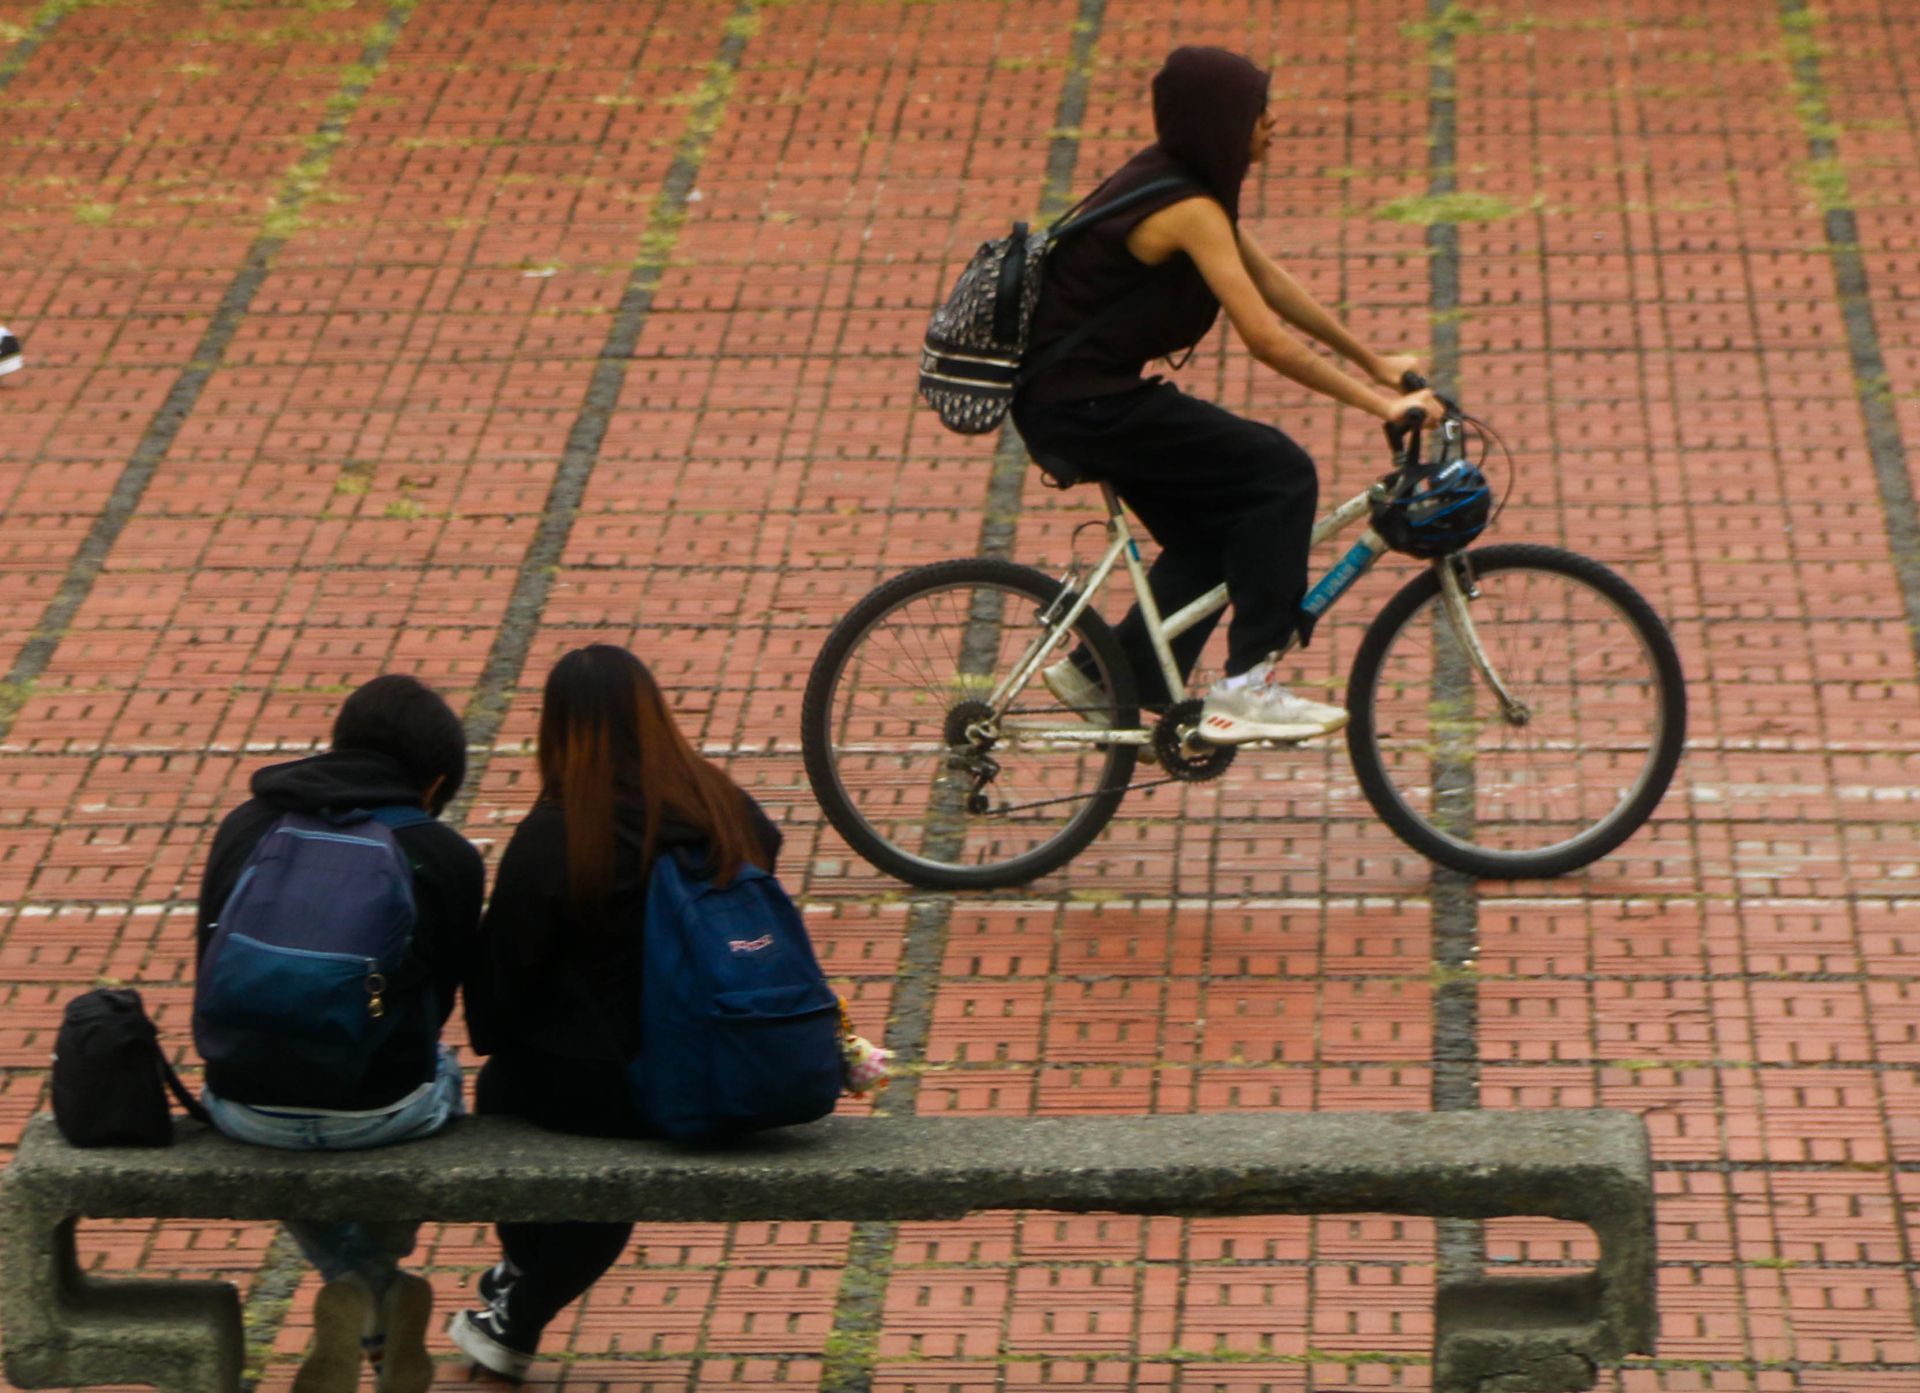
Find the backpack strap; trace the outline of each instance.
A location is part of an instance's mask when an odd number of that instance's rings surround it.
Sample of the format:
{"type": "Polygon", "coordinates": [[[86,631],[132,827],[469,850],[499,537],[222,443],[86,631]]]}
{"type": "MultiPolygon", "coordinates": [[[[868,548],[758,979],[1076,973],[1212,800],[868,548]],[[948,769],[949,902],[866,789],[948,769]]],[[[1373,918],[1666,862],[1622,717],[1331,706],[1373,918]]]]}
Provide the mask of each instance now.
{"type": "Polygon", "coordinates": [[[369,815],[372,819],[381,823],[391,831],[436,821],[435,817],[419,806],[393,805],[370,810],[369,815]]]}
{"type": "Polygon", "coordinates": [[[1144,281],[1132,290],[1112,301],[1068,334],[1050,345],[1037,357],[1023,364],[1014,380],[1016,391],[1046,369],[1062,359],[1113,321],[1138,299],[1149,283],[1144,281]]]}
{"type": "Polygon", "coordinates": [[[1097,222],[1138,205],[1162,193],[1184,188],[1192,188],[1196,193],[1205,192],[1194,180],[1186,176],[1176,175],[1153,181],[1076,217],[1073,213],[1085,203],[1077,204],[1048,228],[1048,238],[1050,243],[1077,232],[1097,222]]]}
{"type": "MultiPolygon", "coordinates": [[[[1112,301],[1061,339],[1057,340],[1036,358],[1022,365],[1015,379],[1015,391],[1059,361],[1118,318],[1152,282],[1144,279],[1132,290],[1112,301]]],[[[1168,191],[1186,188],[1202,191],[1194,181],[1184,176],[1172,176],[1155,181],[1074,218],[1069,214],[1049,228],[1049,246],[1062,238],[1168,191]]]]}
{"type": "Polygon", "coordinates": [[[1007,254],[1001,264],[994,301],[994,338],[1001,343],[1015,342],[1020,337],[1019,308],[1026,276],[1028,224],[1016,221],[1010,234],[1007,254]]]}
{"type": "Polygon", "coordinates": [[[186,1087],[171,1063],[159,1049],[156,1042],[155,1057],[166,1086],[192,1119],[209,1126],[213,1125],[213,1120],[208,1112],[186,1087]]]}

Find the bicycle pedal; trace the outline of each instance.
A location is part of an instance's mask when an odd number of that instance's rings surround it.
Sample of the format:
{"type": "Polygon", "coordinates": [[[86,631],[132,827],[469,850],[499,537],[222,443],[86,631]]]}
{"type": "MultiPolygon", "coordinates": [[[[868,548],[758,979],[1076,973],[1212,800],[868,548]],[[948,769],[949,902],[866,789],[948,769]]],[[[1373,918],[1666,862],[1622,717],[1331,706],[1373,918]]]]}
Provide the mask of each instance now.
{"type": "Polygon", "coordinates": [[[1301,748],[1340,733],[1336,731],[1291,738],[1265,738],[1244,742],[1243,747],[1247,748],[1289,750],[1301,748]]]}

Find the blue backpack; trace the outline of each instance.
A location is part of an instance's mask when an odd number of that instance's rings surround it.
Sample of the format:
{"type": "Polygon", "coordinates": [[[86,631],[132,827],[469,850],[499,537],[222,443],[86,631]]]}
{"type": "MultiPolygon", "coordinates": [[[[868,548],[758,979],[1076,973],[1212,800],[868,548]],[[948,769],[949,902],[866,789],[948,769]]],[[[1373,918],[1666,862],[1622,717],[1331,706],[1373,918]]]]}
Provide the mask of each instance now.
{"type": "Polygon", "coordinates": [[[196,1046],[208,1065],[239,1067],[255,1078],[285,1079],[290,1100],[310,1091],[316,1076],[348,1092],[361,1078],[400,1018],[387,997],[389,982],[409,957],[416,920],[412,871],[393,831],[432,820],[419,808],[393,807],[326,817],[286,813],[260,838],[219,915],[196,982],[193,1023],[196,1046]]]}
{"type": "Polygon", "coordinates": [[[661,852],[648,884],[643,954],[642,1051],[626,1068],[630,1089],[638,1110],[672,1139],[701,1140],[812,1121],[833,1112],[843,1081],[838,1000],[825,980],[797,908],[773,876],[746,864],[725,887],[717,887],[672,851],[661,852]]]}

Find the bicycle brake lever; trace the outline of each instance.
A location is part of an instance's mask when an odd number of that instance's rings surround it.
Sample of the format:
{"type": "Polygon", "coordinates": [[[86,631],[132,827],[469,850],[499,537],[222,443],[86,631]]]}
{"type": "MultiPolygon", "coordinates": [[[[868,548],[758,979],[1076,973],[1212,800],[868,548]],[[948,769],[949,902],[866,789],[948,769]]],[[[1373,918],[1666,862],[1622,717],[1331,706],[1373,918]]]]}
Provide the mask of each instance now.
{"type": "Polygon", "coordinates": [[[1418,459],[1420,436],[1426,417],[1424,410],[1414,407],[1401,418],[1385,422],[1383,427],[1386,438],[1394,454],[1396,467],[1404,467],[1418,459]]]}

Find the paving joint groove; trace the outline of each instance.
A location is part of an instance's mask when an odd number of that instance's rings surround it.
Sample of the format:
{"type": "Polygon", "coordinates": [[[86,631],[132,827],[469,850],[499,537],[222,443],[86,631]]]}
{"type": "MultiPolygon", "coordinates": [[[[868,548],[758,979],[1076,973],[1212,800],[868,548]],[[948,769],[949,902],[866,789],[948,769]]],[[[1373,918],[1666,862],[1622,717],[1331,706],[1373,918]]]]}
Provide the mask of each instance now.
{"type": "Polygon", "coordinates": [[[1802,99],[1799,115],[1814,165],[1832,173],[1841,193],[1837,201],[1824,199],[1824,225],[1859,406],[1887,530],[1887,543],[1902,597],[1910,642],[1920,657],[1920,525],[1903,438],[1889,388],[1890,379],[1875,320],[1865,262],[1860,246],[1858,222],[1841,167],[1837,142],[1827,131],[1832,120],[1817,47],[1805,35],[1816,19],[1803,0],[1780,0],[1781,21],[1788,34],[1792,74],[1802,99]]]}
{"type": "Polygon", "coordinates": [[[763,0],[740,0],[726,26],[726,35],[688,112],[683,134],[660,191],[650,207],[641,252],[633,265],[541,513],[536,532],[518,569],[514,586],[464,716],[471,744],[488,752],[469,771],[464,790],[446,816],[456,824],[462,823],[490,763],[494,743],[522,677],[558,569],[641,336],[649,321],[655,293],[673,251],[711,138],[730,99],[737,74],[763,0]]]}
{"type": "MultiPolygon", "coordinates": [[[[819,1385],[822,1393],[871,1393],[878,1359],[877,1345],[897,1234],[894,1224],[856,1224],[832,1317],[832,1338],[822,1364],[819,1385]]],[[[910,910],[903,936],[897,985],[890,1006],[885,1042],[905,1062],[923,1062],[948,939],[953,897],[945,895],[918,901],[910,910]]],[[[1105,18],[1106,0],[1080,0],[1067,68],[1048,152],[1040,215],[1049,219],[1069,206],[1091,76],[1093,55],[1105,18]]],[[[1009,418],[998,433],[975,555],[1007,558],[1014,542],[1028,461],[1024,443],[1009,418]]],[[[902,1073],[876,1101],[876,1112],[912,1112],[918,1096],[918,1076],[902,1073]]]]}
{"type": "MultiPolygon", "coordinates": [[[[1084,120],[1092,72],[1093,53],[1105,18],[1106,0],[1081,0],[1053,135],[1049,144],[1044,190],[1039,215],[1043,223],[1052,220],[1072,206],[1071,188],[1078,161],[1080,128],[1084,120]]],[[[993,458],[984,518],[976,554],[1004,559],[1011,554],[1030,457],[1010,417],[999,433],[993,458]]]]}
{"type": "MultiPolygon", "coordinates": [[[[1476,960],[1478,952],[1478,894],[1475,880],[1437,865],[1431,873],[1433,992],[1431,1005],[1432,1057],[1431,1105],[1435,1111],[1475,1110],[1480,1106],[1480,1054],[1476,960]]],[[[1429,196],[1438,201],[1457,191],[1455,51],[1450,24],[1451,0],[1429,0],[1429,196]]],[[[1438,221],[1426,229],[1430,291],[1431,381],[1441,391],[1457,390],[1460,361],[1460,243],[1456,225],[1438,221]]],[[[1435,1225],[1436,1263],[1441,1280],[1477,1277],[1486,1266],[1484,1224],[1466,1220],[1440,1220],[1435,1225]]]]}
{"type": "Polygon", "coordinates": [[[419,0],[393,0],[359,57],[328,102],[324,121],[307,143],[307,152],[289,171],[260,235],[250,245],[239,272],[227,287],[195,351],[143,435],[37,624],[0,684],[0,741],[9,735],[35,682],[45,673],[68,630],[93,589],[117,540],[132,518],[154,476],[194,409],[298,221],[299,212],[320,184],[349,123],[419,0]]]}
{"type": "Polygon", "coordinates": [[[1760,1161],[1704,1160],[1663,1160],[1655,1158],[1651,1168],[1658,1173],[1689,1174],[1808,1174],[1821,1175],[1844,1174],[1920,1174],[1920,1160],[1850,1161],[1764,1160],[1760,1161]]]}
{"type": "Polygon", "coordinates": [[[47,0],[26,24],[24,33],[0,62],[0,93],[5,90],[67,16],[84,5],[87,0],[47,0]]]}
{"type": "Polygon", "coordinates": [[[242,1312],[246,1362],[241,1381],[242,1393],[250,1393],[264,1375],[297,1289],[310,1268],[291,1235],[283,1227],[277,1231],[249,1285],[242,1312]]]}
{"type": "MultiPolygon", "coordinates": [[[[1779,12],[1797,93],[1796,115],[1807,138],[1810,162],[1821,174],[1825,231],[1856,393],[1886,528],[1888,553],[1899,587],[1912,652],[1920,657],[1920,528],[1905,445],[1891,395],[1891,384],[1873,310],[1870,287],[1851,190],[1841,161],[1819,49],[1809,34],[1822,19],[1801,0],[1780,0],[1779,12]]],[[[1900,1225],[1895,1236],[1908,1269],[1915,1270],[1917,1257],[1911,1226],[1900,1225]]],[[[1909,1315],[1920,1325],[1920,1287],[1909,1286],[1909,1315]]],[[[1880,1101],[1883,1116],[1890,1115],[1884,1093],[1880,1101]]]]}

